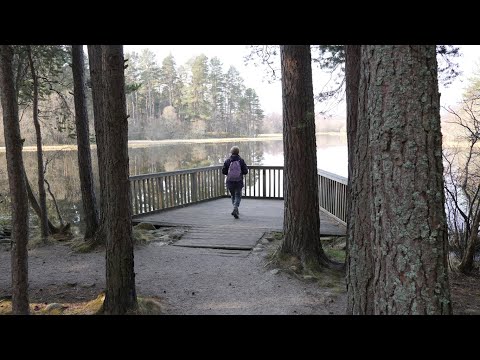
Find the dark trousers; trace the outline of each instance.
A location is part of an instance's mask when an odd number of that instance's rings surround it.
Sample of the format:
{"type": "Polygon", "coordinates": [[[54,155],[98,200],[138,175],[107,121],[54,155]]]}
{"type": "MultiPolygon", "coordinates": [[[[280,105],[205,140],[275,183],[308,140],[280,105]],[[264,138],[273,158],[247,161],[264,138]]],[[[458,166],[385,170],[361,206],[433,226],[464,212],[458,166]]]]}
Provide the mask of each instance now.
{"type": "Polygon", "coordinates": [[[228,189],[231,195],[232,205],[235,207],[239,207],[241,201],[242,191],[242,187],[232,187],[228,189]]]}

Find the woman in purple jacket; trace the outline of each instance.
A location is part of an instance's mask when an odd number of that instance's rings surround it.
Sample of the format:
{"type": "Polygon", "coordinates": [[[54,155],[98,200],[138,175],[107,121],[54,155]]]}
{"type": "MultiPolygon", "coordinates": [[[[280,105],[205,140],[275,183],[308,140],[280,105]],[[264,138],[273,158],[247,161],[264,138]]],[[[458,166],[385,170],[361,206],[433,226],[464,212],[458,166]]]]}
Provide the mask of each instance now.
{"type": "Polygon", "coordinates": [[[232,204],[234,208],[231,214],[237,219],[239,214],[238,208],[240,204],[242,192],[242,188],[244,187],[243,176],[248,173],[248,168],[245,162],[239,155],[239,149],[237,146],[233,146],[230,151],[232,156],[225,160],[224,165],[222,169],[222,173],[227,176],[226,181],[226,185],[231,195],[232,204]]]}

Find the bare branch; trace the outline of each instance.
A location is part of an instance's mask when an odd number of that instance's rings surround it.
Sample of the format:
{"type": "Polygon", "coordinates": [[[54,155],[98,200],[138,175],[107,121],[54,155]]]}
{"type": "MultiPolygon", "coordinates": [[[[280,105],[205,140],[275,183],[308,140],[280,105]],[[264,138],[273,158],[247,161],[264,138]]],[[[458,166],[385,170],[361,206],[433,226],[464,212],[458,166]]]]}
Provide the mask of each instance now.
{"type": "Polygon", "coordinates": [[[51,190],[50,185],[46,178],[45,177],[44,181],[47,185],[47,190],[52,198],[53,201],[56,209],[57,215],[61,225],[61,227],[64,227],[64,222],[59,209],[58,204],[54,195],[51,190]]]}

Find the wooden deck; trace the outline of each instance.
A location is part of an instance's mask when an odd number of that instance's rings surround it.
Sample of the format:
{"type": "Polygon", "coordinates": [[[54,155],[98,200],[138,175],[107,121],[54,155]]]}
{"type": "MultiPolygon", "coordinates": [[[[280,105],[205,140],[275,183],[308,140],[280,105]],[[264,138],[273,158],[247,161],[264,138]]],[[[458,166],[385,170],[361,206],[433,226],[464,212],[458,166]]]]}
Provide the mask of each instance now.
{"type": "MultiPolygon", "coordinates": [[[[266,231],[283,231],[283,222],[284,200],[241,199],[239,220],[231,216],[232,207],[230,198],[221,198],[183,207],[166,210],[155,213],[137,215],[132,218],[135,223],[143,222],[166,226],[189,226],[190,230],[174,245],[178,246],[240,250],[251,250],[266,231]]],[[[321,224],[320,229],[322,236],[345,236],[346,230],[345,226],[337,221],[330,215],[320,211],[320,218],[321,224]]]]}

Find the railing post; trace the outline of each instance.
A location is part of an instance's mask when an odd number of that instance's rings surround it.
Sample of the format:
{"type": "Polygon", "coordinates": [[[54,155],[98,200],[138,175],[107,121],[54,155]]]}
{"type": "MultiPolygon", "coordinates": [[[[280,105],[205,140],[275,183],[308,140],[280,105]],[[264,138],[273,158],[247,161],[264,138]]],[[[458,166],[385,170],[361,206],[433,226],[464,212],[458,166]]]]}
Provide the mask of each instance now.
{"type": "Polygon", "coordinates": [[[179,179],[180,197],[180,203],[181,205],[185,204],[184,195],[185,192],[184,187],[183,180],[183,176],[181,173],[178,177],[179,179]]]}
{"type": "Polygon", "coordinates": [[[133,184],[134,196],[135,210],[135,214],[138,214],[139,212],[138,196],[137,191],[138,185],[136,181],[134,179],[133,184]]]}
{"type": "Polygon", "coordinates": [[[164,177],[159,177],[157,181],[157,184],[159,188],[160,198],[160,208],[163,209],[166,207],[165,204],[165,197],[163,184],[164,180],[164,177]]]}
{"type": "Polygon", "coordinates": [[[333,214],[339,218],[340,218],[340,208],[339,210],[340,201],[339,194],[340,196],[339,187],[340,189],[340,185],[337,181],[335,184],[335,214],[333,214]]]}
{"type": "Polygon", "coordinates": [[[191,188],[192,202],[196,202],[197,200],[197,183],[196,174],[198,173],[191,173],[191,188]]]}
{"type": "Polygon", "coordinates": [[[262,172],[263,174],[263,197],[266,197],[266,170],[264,167],[262,172]]]}
{"type": "Polygon", "coordinates": [[[142,212],[143,213],[147,212],[146,195],[147,197],[146,193],[145,180],[144,178],[142,181],[142,191],[143,189],[141,200],[141,209],[143,209],[142,212]]]}
{"type": "Polygon", "coordinates": [[[173,202],[173,206],[179,205],[178,204],[178,195],[176,183],[177,183],[177,175],[173,175],[172,178],[172,186],[173,202]]]}

